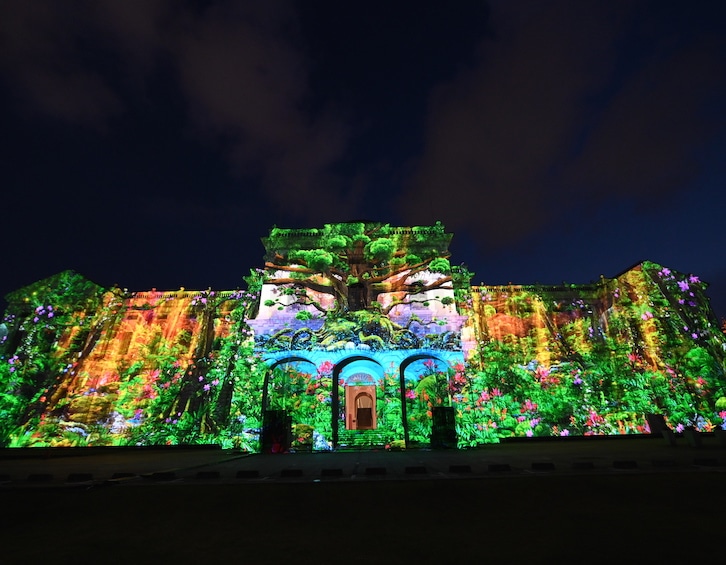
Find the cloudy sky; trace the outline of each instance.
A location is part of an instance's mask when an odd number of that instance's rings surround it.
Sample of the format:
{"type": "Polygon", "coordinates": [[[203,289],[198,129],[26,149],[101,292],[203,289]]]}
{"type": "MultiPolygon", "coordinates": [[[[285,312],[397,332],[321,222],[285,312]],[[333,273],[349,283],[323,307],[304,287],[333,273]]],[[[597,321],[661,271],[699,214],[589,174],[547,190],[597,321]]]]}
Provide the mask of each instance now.
{"type": "Polygon", "coordinates": [[[441,220],[454,235],[452,263],[466,263],[485,284],[584,282],[617,274],[645,258],[711,282],[709,293],[718,315],[726,318],[726,195],[726,2],[578,1],[343,2],[314,0],[284,2],[72,1],[4,1],[0,6],[1,242],[0,295],[65,269],[73,269],[104,286],[116,284],[133,290],[191,288],[233,289],[244,285],[242,277],[263,261],[261,239],[271,226],[304,227],[360,219],[412,226],[441,220]]]}

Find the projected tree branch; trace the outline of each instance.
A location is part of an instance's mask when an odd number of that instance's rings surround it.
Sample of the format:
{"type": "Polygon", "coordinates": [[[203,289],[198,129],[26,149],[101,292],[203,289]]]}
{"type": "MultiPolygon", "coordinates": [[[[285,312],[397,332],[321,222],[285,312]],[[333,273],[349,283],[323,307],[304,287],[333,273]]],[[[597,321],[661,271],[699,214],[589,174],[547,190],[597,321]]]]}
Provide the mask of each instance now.
{"type": "Polygon", "coordinates": [[[448,247],[451,237],[440,225],[402,230],[379,224],[350,223],[346,224],[329,224],[320,230],[287,230],[274,228],[265,240],[268,255],[265,266],[270,274],[265,282],[282,287],[281,293],[295,297],[295,304],[312,306],[324,314],[329,313],[304,290],[310,290],[333,296],[335,300],[334,314],[367,309],[375,305],[380,294],[391,293],[398,296],[393,303],[382,309],[385,315],[396,305],[410,303],[411,296],[442,288],[452,289],[448,247]],[[416,276],[425,271],[441,275],[428,281],[419,280],[416,276]]]}

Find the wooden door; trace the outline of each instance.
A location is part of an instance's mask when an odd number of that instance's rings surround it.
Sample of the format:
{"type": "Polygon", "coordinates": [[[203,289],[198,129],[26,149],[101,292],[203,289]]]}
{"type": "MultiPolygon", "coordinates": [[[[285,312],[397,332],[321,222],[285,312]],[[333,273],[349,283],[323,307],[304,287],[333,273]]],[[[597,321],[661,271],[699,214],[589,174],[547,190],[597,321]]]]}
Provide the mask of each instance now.
{"type": "Polygon", "coordinates": [[[377,425],[376,406],[376,389],[375,385],[347,385],[345,394],[346,429],[355,430],[376,429],[377,425]]]}

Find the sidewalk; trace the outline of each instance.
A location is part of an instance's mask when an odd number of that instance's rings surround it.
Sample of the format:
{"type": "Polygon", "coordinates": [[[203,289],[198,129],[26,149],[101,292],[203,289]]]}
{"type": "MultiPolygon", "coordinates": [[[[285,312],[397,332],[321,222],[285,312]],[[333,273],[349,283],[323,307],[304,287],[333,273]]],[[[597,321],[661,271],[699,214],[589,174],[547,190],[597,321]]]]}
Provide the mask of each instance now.
{"type": "Polygon", "coordinates": [[[704,437],[702,448],[691,447],[680,437],[672,448],[660,438],[633,437],[606,439],[596,438],[504,443],[466,451],[347,452],[269,455],[248,455],[213,449],[88,449],[0,453],[1,497],[0,529],[3,563],[88,563],[102,558],[104,563],[248,563],[252,564],[309,563],[507,563],[511,562],[611,564],[614,559],[631,563],[721,562],[723,558],[722,514],[726,499],[726,450],[711,437],[704,437]]]}
{"type": "Polygon", "coordinates": [[[447,479],[502,477],[525,477],[545,474],[584,475],[599,473],[676,473],[685,471],[726,472],[726,450],[713,435],[703,434],[700,448],[692,447],[682,438],[677,438],[673,447],[662,438],[647,436],[600,437],[512,441],[469,450],[410,450],[391,452],[382,450],[252,455],[212,448],[74,448],[46,450],[7,450],[0,452],[0,484],[2,488],[53,487],[83,483],[105,483],[131,485],[173,481],[181,484],[253,482],[288,482],[447,479]]]}

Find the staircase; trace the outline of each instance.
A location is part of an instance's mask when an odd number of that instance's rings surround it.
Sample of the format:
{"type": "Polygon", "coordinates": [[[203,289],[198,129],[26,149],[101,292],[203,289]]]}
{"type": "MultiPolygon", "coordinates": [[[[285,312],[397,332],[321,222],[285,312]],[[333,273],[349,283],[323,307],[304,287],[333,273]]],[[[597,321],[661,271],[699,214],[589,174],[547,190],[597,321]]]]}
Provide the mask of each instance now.
{"type": "Polygon", "coordinates": [[[378,430],[340,430],[336,450],[341,451],[349,450],[354,451],[370,449],[384,448],[388,441],[386,434],[378,430]]]}

